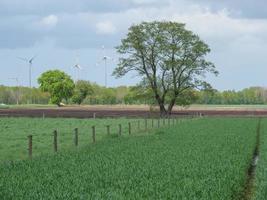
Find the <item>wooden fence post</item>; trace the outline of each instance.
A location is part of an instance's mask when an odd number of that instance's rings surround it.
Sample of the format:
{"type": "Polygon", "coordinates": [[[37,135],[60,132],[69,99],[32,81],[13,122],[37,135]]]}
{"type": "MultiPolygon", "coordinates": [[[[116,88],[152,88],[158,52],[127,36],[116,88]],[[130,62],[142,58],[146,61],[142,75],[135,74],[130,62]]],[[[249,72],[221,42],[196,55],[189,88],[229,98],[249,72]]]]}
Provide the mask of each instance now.
{"type": "Polygon", "coordinates": [[[57,130],[54,130],[54,135],[53,133],[54,137],[54,144],[53,142],[54,148],[54,152],[57,152],[58,151],[57,138],[57,130]]]}
{"type": "Polygon", "coordinates": [[[147,119],[145,119],[145,130],[146,132],[148,127],[147,126],[147,119]]]}
{"type": "Polygon", "coordinates": [[[78,128],[75,128],[74,131],[74,143],[77,148],[78,145],[78,128]]]}
{"type": "Polygon", "coordinates": [[[165,126],[165,117],[163,117],[163,126],[165,126]]]}
{"type": "Polygon", "coordinates": [[[140,131],[140,121],[138,121],[138,131],[140,131]]]}
{"type": "Polygon", "coordinates": [[[170,116],[168,116],[168,127],[170,127],[170,116]]]}
{"type": "Polygon", "coordinates": [[[28,138],[28,154],[30,159],[32,159],[32,135],[29,135],[28,138]]]}
{"type": "Polygon", "coordinates": [[[129,122],[128,125],[128,129],[130,135],[131,133],[131,123],[129,122]]]}
{"type": "Polygon", "coordinates": [[[154,119],[152,117],[152,128],[154,128],[154,119]]]}
{"type": "Polygon", "coordinates": [[[121,136],[122,132],[122,127],[120,123],[119,126],[119,130],[118,135],[121,136]]]}
{"type": "Polygon", "coordinates": [[[92,126],[92,140],[94,144],[96,141],[95,127],[96,126],[92,126]]]}
{"type": "Polygon", "coordinates": [[[107,135],[110,135],[110,125],[105,126],[107,127],[107,135]]]}
{"type": "Polygon", "coordinates": [[[160,128],[160,118],[158,118],[158,128],[160,128]]]}

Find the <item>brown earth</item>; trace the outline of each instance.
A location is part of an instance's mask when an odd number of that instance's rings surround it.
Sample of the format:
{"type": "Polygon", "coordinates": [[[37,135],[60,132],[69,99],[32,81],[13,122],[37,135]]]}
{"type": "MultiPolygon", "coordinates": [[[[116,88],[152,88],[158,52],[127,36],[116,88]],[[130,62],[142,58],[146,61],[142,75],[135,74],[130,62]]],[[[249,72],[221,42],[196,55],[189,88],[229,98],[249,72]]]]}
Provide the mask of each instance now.
{"type": "MultiPolygon", "coordinates": [[[[0,117],[55,117],[78,118],[93,118],[94,116],[98,118],[109,117],[142,117],[159,116],[158,111],[150,112],[148,108],[144,107],[119,107],[107,106],[97,107],[91,106],[89,107],[73,107],[51,108],[27,108],[5,109],[0,109],[0,117]]],[[[220,110],[215,109],[213,110],[209,109],[205,110],[206,109],[186,110],[179,110],[175,109],[172,114],[176,116],[187,115],[196,115],[200,113],[205,116],[267,116],[267,110],[263,109],[247,110],[248,109],[240,110],[242,109],[234,110],[230,109],[220,110]]]]}

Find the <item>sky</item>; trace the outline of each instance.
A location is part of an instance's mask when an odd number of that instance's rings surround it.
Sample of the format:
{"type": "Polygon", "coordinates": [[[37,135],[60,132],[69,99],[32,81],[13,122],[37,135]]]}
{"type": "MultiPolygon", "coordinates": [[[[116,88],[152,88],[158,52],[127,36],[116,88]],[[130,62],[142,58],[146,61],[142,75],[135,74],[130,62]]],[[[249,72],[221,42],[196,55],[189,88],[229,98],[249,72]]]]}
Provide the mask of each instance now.
{"type": "Polygon", "coordinates": [[[218,77],[209,75],[205,78],[218,90],[238,90],[252,86],[267,86],[267,4],[266,0],[217,0],[120,0],[37,0],[0,0],[0,84],[9,85],[16,85],[14,78],[18,78],[20,85],[29,86],[28,64],[17,57],[29,58],[36,56],[32,68],[32,81],[34,86],[38,87],[37,79],[41,73],[51,69],[60,69],[72,76],[74,80],[79,79],[88,80],[103,85],[105,81],[104,74],[104,64],[101,59],[105,54],[111,58],[107,63],[108,73],[108,86],[131,85],[138,83],[139,79],[134,73],[130,74],[123,78],[117,79],[110,75],[116,66],[116,61],[119,56],[114,49],[126,35],[128,29],[131,25],[146,21],[160,20],[181,22],[186,24],[186,28],[199,35],[211,48],[211,52],[206,58],[214,63],[220,73],[218,77]],[[72,67],[78,62],[83,69],[79,71],[72,67]]]}

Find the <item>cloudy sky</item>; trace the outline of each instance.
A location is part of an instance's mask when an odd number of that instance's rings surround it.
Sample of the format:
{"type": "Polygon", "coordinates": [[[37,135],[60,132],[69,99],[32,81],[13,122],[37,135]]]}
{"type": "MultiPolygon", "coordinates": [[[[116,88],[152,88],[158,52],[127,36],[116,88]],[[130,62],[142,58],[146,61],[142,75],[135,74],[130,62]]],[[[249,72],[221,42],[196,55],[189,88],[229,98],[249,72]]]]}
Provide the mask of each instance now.
{"type": "MultiPolygon", "coordinates": [[[[208,57],[217,67],[220,73],[218,77],[208,76],[207,78],[215,88],[220,90],[231,89],[240,89],[251,86],[267,86],[267,0],[222,0],[218,1],[210,0],[99,0],[95,1],[89,0],[0,0],[0,84],[11,85],[17,84],[12,78],[18,77],[21,85],[28,85],[28,64],[17,57],[29,58],[36,55],[33,65],[33,85],[37,86],[36,78],[43,72],[49,69],[60,69],[65,71],[74,78],[89,80],[104,85],[104,64],[99,62],[104,54],[114,58],[118,57],[113,47],[118,45],[127,32],[130,25],[144,21],[161,20],[169,20],[186,23],[187,28],[195,32],[210,45],[212,51],[208,57]],[[83,68],[79,73],[71,67],[75,65],[76,56],[83,68]],[[100,48],[105,45],[105,52],[100,48]]],[[[108,65],[108,86],[127,85],[132,85],[138,82],[138,78],[133,74],[121,79],[116,79],[110,75],[116,65],[116,61],[109,60],[108,65]]]]}

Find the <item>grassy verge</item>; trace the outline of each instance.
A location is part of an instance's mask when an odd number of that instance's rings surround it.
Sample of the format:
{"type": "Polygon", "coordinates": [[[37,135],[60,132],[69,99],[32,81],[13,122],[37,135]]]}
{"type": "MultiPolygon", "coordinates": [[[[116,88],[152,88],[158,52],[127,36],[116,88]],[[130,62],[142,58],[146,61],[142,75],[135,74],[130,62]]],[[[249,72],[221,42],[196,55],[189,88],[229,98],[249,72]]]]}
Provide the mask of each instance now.
{"type": "Polygon", "coordinates": [[[170,128],[161,128],[150,134],[129,137],[123,136],[118,138],[110,137],[94,145],[86,145],[76,151],[63,152],[53,156],[41,156],[31,161],[27,160],[14,162],[5,162],[0,165],[0,196],[10,199],[117,199],[211,199],[223,199],[228,200],[234,198],[240,191],[245,180],[246,170],[252,156],[255,140],[255,134],[257,123],[256,119],[219,119],[206,119],[187,121],[170,128]]]}

